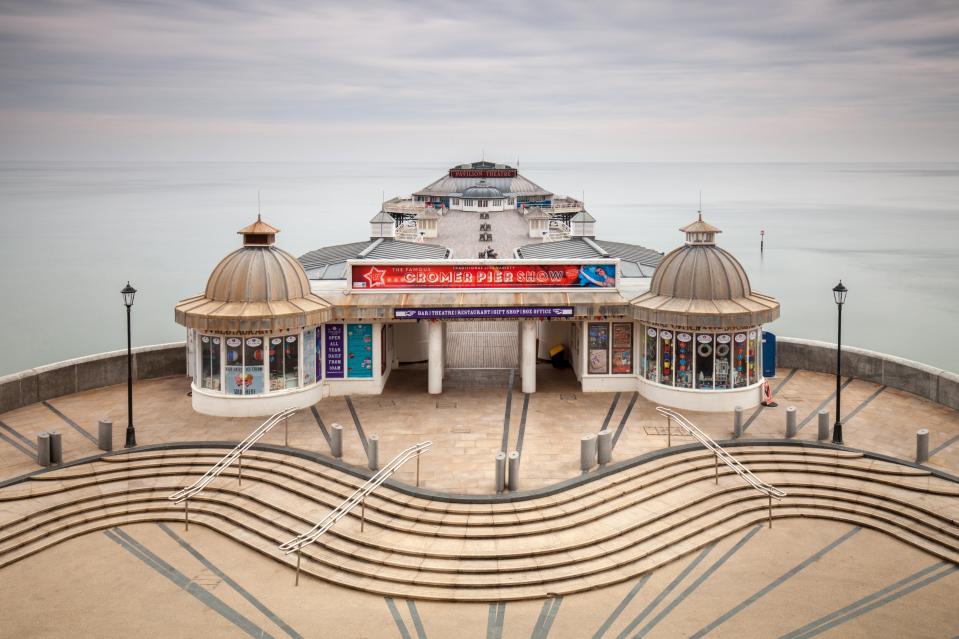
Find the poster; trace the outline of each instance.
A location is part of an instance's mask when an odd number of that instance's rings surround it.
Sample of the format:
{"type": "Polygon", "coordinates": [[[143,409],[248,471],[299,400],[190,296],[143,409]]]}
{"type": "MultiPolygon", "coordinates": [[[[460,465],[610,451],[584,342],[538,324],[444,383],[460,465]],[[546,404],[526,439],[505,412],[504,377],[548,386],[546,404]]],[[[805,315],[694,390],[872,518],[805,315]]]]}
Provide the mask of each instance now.
{"type": "Polygon", "coordinates": [[[483,264],[352,264],[351,269],[351,287],[358,290],[379,289],[447,289],[478,288],[612,288],[616,286],[616,264],[497,264],[485,259],[483,264]]]}
{"type": "Polygon", "coordinates": [[[310,329],[306,330],[303,335],[303,385],[307,386],[315,383],[318,369],[318,363],[316,357],[316,334],[321,329],[317,328],[316,330],[310,329]]]}
{"type": "Polygon", "coordinates": [[[227,393],[233,395],[240,395],[244,394],[245,382],[242,363],[242,339],[238,337],[230,337],[226,339],[226,357],[225,374],[226,380],[225,384],[227,393]]]}
{"type": "Polygon", "coordinates": [[[609,325],[606,323],[590,323],[588,326],[588,334],[587,338],[588,344],[588,374],[605,374],[609,372],[608,363],[609,339],[609,325]]]}
{"type": "Polygon", "coordinates": [[[632,323],[612,323],[612,374],[632,374],[632,331],[633,327],[632,323]]]}
{"type": "Polygon", "coordinates": [[[328,324],[324,327],[326,332],[325,341],[326,379],[344,378],[343,360],[344,356],[344,345],[343,324],[328,324]]]}
{"type": "Polygon", "coordinates": [[[373,377],[372,358],[373,354],[372,347],[372,324],[347,324],[347,374],[349,378],[369,378],[373,377]]]}
{"type": "Polygon", "coordinates": [[[244,374],[242,382],[244,389],[243,394],[248,395],[258,394],[262,393],[264,388],[263,339],[258,337],[250,337],[245,340],[244,367],[244,374]]]}

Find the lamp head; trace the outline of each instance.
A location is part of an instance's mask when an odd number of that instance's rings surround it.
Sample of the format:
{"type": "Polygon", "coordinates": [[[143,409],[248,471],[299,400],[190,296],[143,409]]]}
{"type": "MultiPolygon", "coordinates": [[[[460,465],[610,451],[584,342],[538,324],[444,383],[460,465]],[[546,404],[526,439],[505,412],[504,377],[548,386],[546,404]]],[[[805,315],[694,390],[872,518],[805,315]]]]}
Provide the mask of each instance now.
{"type": "Polygon", "coordinates": [[[135,288],[132,287],[128,281],[127,285],[120,291],[123,297],[124,305],[130,308],[133,304],[135,293],[137,292],[135,288]]]}
{"type": "Polygon", "coordinates": [[[838,306],[842,306],[846,298],[848,290],[840,281],[833,289],[834,297],[835,301],[838,306]]]}

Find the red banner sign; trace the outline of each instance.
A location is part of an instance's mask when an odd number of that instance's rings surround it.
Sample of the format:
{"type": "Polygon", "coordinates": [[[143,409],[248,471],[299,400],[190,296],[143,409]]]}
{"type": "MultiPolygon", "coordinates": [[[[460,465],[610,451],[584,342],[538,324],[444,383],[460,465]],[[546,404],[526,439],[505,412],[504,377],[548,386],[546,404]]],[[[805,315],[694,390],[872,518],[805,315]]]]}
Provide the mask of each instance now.
{"type": "Polygon", "coordinates": [[[368,265],[356,264],[352,265],[351,285],[353,289],[368,290],[393,289],[523,288],[607,288],[616,286],[616,264],[592,264],[460,264],[368,265]]]}
{"type": "Polygon", "coordinates": [[[456,178],[509,178],[516,177],[518,173],[516,169],[449,169],[449,176],[456,178]]]}

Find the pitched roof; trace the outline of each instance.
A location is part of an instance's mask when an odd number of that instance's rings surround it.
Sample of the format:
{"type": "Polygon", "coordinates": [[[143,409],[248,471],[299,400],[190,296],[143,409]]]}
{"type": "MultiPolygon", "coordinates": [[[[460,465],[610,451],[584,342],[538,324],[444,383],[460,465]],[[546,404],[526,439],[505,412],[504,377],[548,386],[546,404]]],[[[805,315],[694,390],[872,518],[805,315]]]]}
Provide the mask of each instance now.
{"type": "Polygon", "coordinates": [[[449,258],[450,251],[447,247],[435,244],[401,241],[388,238],[377,239],[325,247],[307,253],[299,257],[299,261],[306,270],[308,278],[312,280],[323,279],[344,279],[346,275],[346,261],[353,259],[403,259],[436,260],[449,258]]]}

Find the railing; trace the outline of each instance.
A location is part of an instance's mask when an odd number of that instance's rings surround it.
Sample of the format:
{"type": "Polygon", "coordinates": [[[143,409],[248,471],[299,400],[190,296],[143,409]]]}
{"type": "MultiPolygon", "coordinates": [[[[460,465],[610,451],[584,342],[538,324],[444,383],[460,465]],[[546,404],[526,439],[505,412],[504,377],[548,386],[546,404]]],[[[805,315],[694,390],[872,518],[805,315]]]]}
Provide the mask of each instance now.
{"type": "Polygon", "coordinates": [[[549,222],[548,232],[544,237],[544,241],[558,241],[570,239],[571,235],[571,230],[569,225],[559,220],[554,219],[549,222]]]}
{"type": "Polygon", "coordinates": [[[364,529],[365,523],[365,498],[388,479],[406,462],[415,456],[417,460],[417,485],[419,485],[419,455],[432,446],[432,441],[426,441],[409,447],[397,455],[382,469],[362,486],[355,491],[324,518],[308,531],[278,546],[287,555],[295,551],[297,555],[295,585],[298,585],[300,569],[301,552],[303,548],[313,543],[341,519],[351,512],[359,504],[361,508],[361,533],[364,529]]]}
{"type": "Polygon", "coordinates": [[[172,494],[167,498],[175,504],[184,503],[185,526],[188,531],[189,523],[188,510],[189,498],[198,494],[234,462],[238,461],[238,482],[242,485],[242,454],[256,443],[277,424],[282,420],[286,423],[285,445],[288,445],[288,418],[297,412],[295,408],[288,408],[271,416],[233,449],[190,486],[182,489],[172,494]]]}
{"type": "Polygon", "coordinates": [[[397,224],[394,234],[394,238],[397,240],[415,242],[423,242],[423,236],[419,233],[415,220],[408,220],[398,225],[397,224]]]}
{"type": "Polygon", "coordinates": [[[715,466],[715,480],[718,485],[718,464],[720,459],[748,484],[768,498],[769,518],[769,527],[772,527],[772,498],[779,500],[786,496],[785,492],[761,480],[745,467],[741,463],[685,417],[673,410],[659,406],[655,409],[667,418],[667,446],[671,446],[671,424],[672,420],[676,421],[705,447],[714,454],[715,466]]]}

